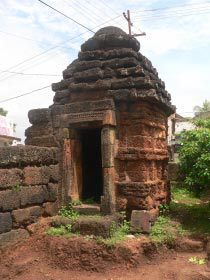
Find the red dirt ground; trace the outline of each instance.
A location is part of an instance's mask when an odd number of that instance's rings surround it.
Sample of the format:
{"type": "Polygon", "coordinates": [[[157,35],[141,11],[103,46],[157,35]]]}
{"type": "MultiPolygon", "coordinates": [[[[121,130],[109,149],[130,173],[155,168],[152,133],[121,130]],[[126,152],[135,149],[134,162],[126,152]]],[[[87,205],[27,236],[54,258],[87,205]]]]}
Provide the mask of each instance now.
{"type": "Polygon", "coordinates": [[[93,241],[88,241],[83,238],[65,238],[57,237],[44,236],[40,237],[33,237],[23,244],[9,250],[1,254],[0,259],[0,280],[89,280],[123,280],[127,279],[156,280],[205,280],[210,279],[210,270],[207,265],[200,265],[189,263],[188,260],[191,257],[206,258],[206,253],[183,253],[161,248],[158,253],[153,246],[144,239],[142,240],[131,239],[113,249],[107,249],[104,245],[100,245],[93,241]]]}

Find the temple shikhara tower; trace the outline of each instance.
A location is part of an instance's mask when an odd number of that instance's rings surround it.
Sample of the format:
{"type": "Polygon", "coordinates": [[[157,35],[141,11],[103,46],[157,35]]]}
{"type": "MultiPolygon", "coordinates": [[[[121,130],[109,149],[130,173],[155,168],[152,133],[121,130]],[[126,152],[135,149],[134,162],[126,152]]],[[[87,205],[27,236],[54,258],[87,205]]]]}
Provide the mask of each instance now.
{"type": "Polygon", "coordinates": [[[55,93],[53,105],[46,109],[38,109],[29,111],[29,119],[32,126],[26,130],[26,145],[45,147],[56,147],[59,152],[58,161],[60,178],[58,184],[58,200],[60,205],[79,200],[81,201],[91,199],[100,204],[101,212],[105,214],[123,211],[130,213],[134,210],[149,210],[157,209],[159,205],[168,202],[170,194],[167,173],[168,158],[167,141],[167,117],[176,111],[171,104],[170,94],[166,91],[164,82],[159,78],[156,70],[148,59],[139,52],[140,44],[135,38],[127,34],[117,27],[107,27],[101,29],[91,38],[82,45],[77,59],[72,62],[63,72],[63,80],[57,83],[52,84],[52,89],[55,93]]]}

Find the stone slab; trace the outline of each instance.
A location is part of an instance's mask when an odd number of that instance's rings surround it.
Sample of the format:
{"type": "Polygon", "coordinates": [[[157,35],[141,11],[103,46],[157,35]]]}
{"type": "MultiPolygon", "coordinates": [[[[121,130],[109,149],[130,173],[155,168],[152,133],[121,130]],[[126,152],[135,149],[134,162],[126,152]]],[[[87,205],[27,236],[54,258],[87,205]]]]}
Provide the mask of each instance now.
{"type": "Polygon", "coordinates": [[[144,233],[149,233],[151,228],[150,213],[148,211],[144,210],[133,210],[131,216],[131,232],[144,233]]]}
{"type": "Polygon", "coordinates": [[[16,230],[12,230],[6,233],[0,234],[0,250],[3,250],[7,248],[15,245],[20,242],[22,242],[27,238],[29,237],[29,233],[24,229],[18,229],[16,230]]]}
{"type": "Polygon", "coordinates": [[[10,231],[12,228],[12,221],[11,214],[8,212],[4,213],[0,213],[0,233],[2,233],[10,231]]]}
{"type": "Polygon", "coordinates": [[[73,206],[73,210],[83,215],[99,215],[100,213],[100,206],[96,205],[93,205],[83,204],[81,205],[73,206]]]}
{"type": "Polygon", "coordinates": [[[20,207],[20,200],[19,191],[17,190],[5,190],[0,192],[0,210],[6,211],[16,209],[20,207]]]}
{"type": "Polygon", "coordinates": [[[0,189],[3,188],[14,187],[22,184],[22,178],[23,174],[22,170],[15,168],[11,168],[13,169],[0,169],[0,189]]]}
{"type": "Polygon", "coordinates": [[[41,215],[42,213],[42,208],[39,206],[34,206],[28,208],[20,209],[12,211],[13,224],[15,227],[19,227],[31,224],[32,223],[36,222],[41,215]]]}
{"type": "Polygon", "coordinates": [[[54,148],[39,147],[31,146],[11,146],[9,147],[1,147],[0,150],[0,167],[18,167],[22,168],[23,166],[34,165],[46,164],[46,165],[50,164],[54,164],[58,162],[58,149],[54,148]]]}

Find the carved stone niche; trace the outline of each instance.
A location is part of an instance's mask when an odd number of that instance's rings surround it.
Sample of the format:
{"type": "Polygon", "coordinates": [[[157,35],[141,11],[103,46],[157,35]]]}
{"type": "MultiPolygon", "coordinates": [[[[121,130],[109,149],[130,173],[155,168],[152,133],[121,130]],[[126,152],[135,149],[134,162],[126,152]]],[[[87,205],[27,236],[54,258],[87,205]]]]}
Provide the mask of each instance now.
{"type": "MultiPolygon", "coordinates": [[[[77,103],[75,107],[71,104],[68,104],[67,113],[60,116],[60,126],[63,131],[63,147],[62,188],[64,190],[63,197],[67,197],[68,200],[72,202],[84,199],[86,192],[84,188],[89,188],[88,182],[89,178],[95,176],[100,182],[96,181],[99,186],[101,181],[100,192],[95,188],[96,195],[100,196],[99,201],[98,201],[101,205],[101,212],[104,214],[115,213],[115,195],[114,172],[114,166],[115,134],[116,120],[114,106],[113,102],[103,100],[101,101],[88,101],[88,104],[81,103],[81,106],[77,103]],[[94,161],[97,161],[95,174],[89,174],[86,176],[89,164],[94,164],[94,161]],[[96,136],[92,136],[91,131],[93,131],[96,136]],[[86,154],[90,153],[92,148],[93,153],[88,155],[86,154]],[[77,114],[73,108],[77,107],[76,108],[77,114]],[[88,164],[84,161],[88,159],[88,164]],[[97,156],[94,155],[98,152],[97,156]]],[[[86,190],[91,192],[92,190],[86,190]]]]}

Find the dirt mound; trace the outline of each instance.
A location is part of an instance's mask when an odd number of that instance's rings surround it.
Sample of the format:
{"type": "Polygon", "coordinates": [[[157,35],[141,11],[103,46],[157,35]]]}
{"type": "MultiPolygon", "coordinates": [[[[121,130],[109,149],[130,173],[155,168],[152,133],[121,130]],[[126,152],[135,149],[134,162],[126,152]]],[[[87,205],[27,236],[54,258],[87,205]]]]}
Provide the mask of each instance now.
{"type": "MultiPolygon", "coordinates": [[[[114,248],[108,248],[103,244],[97,244],[95,240],[87,240],[81,237],[77,238],[70,238],[43,236],[32,237],[23,244],[9,250],[1,254],[0,259],[0,279],[5,280],[79,280],[89,279],[93,280],[112,279],[134,279],[155,280],[164,279],[171,280],[175,279],[184,280],[201,280],[210,279],[210,273],[206,265],[198,265],[187,262],[189,258],[195,256],[195,253],[177,253],[174,251],[161,248],[157,251],[156,247],[150,242],[144,238],[134,239],[130,239],[118,245],[114,248]]],[[[206,254],[197,252],[196,256],[200,258],[205,258],[206,254]]]]}

